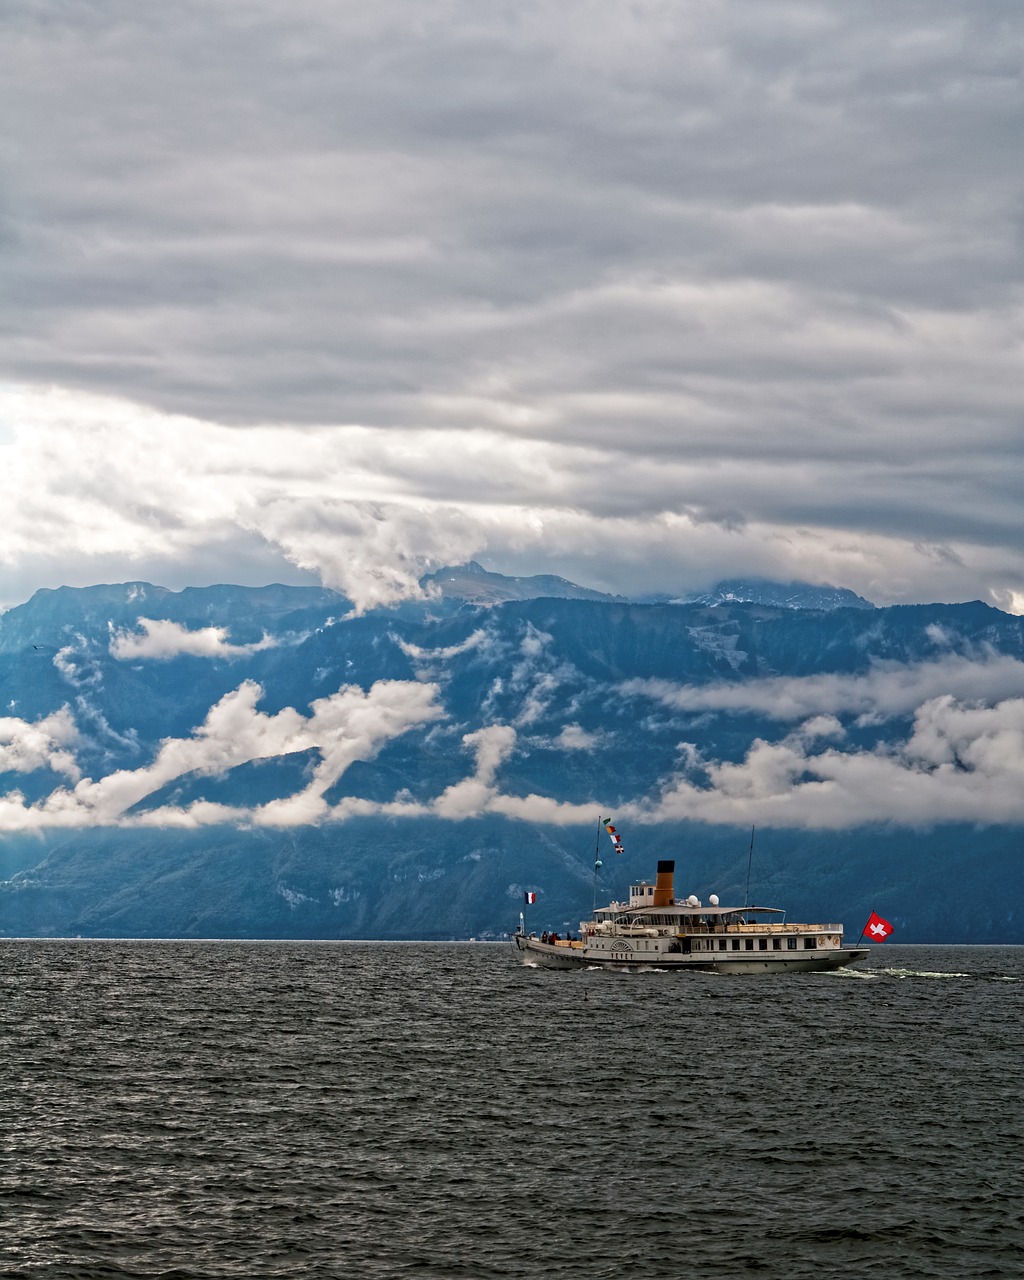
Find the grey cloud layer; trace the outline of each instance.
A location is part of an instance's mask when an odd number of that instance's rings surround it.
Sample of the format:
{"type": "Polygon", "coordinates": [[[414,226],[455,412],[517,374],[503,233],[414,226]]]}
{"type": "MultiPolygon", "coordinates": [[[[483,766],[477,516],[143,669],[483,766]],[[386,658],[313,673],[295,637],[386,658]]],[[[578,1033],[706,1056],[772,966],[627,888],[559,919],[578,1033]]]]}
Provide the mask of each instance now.
{"type": "MultiPolygon", "coordinates": [[[[336,478],[371,473],[385,514],[373,526],[387,594],[415,580],[415,539],[432,527],[438,555],[451,550],[540,558],[543,543],[563,569],[608,565],[606,585],[624,589],[639,563],[669,590],[750,564],[771,573],[805,565],[884,600],[938,594],[1024,600],[1018,505],[1021,466],[1020,67],[1024,22],[1017,2],[845,4],[841,0],[553,5],[391,1],[364,7],[246,0],[232,6],[39,3],[0,16],[0,108],[14,135],[3,154],[4,370],[9,380],[107,396],[247,432],[255,424],[361,424],[369,442],[346,439],[336,478]],[[591,561],[569,526],[579,514],[624,521],[591,561]],[[411,439],[428,429],[467,441],[417,450],[411,439]],[[516,542],[512,529],[533,522],[545,536],[516,542]],[[750,537],[693,534],[709,525],[750,537]],[[470,497],[488,511],[460,511],[470,497]]],[[[320,575],[325,557],[288,503],[311,473],[294,446],[275,501],[251,494],[252,517],[283,556],[320,575]]],[[[359,515],[323,510],[324,538],[367,527],[359,515]]],[[[245,523],[230,511],[217,536],[228,542],[245,523]]],[[[148,417],[145,432],[174,432],[174,421],[148,417]]],[[[181,516],[154,500],[154,525],[181,516]]]]}

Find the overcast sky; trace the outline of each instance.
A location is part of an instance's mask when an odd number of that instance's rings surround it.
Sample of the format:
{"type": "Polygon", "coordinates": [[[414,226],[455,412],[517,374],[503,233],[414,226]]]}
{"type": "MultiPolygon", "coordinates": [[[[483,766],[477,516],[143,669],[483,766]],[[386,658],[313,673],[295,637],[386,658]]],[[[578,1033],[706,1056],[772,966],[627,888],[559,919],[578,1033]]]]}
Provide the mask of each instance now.
{"type": "Polygon", "coordinates": [[[425,568],[473,557],[507,573],[556,572],[607,591],[683,593],[737,573],[835,582],[880,602],[979,599],[1024,612],[1022,294],[1024,9],[1018,0],[632,0],[500,0],[245,0],[159,5],[131,0],[29,0],[0,8],[0,456],[7,482],[0,532],[0,603],[16,603],[40,586],[148,578],[172,587],[218,581],[326,581],[367,607],[407,593],[425,568]]]}

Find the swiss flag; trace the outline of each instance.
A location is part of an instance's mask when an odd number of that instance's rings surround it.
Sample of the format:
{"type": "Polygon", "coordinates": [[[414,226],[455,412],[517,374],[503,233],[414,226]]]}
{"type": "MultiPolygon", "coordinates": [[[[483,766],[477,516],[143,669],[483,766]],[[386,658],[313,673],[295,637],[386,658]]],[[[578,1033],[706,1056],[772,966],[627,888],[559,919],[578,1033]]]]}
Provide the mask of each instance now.
{"type": "Polygon", "coordinates": [[[884,942],[894,931],[894,926],[873,911],[864,929],[864,934],[871,940],[877,942],[884,942]]]}

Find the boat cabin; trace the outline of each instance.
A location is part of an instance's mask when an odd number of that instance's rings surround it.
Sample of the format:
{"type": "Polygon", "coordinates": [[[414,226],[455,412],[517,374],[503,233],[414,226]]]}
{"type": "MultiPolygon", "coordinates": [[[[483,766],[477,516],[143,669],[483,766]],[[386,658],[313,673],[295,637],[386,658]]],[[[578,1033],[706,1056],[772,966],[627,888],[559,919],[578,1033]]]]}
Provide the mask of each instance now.
{"type": "Polygon", "coordinates": [[[595,911],[593,920],[580,923],[587,948],[618,950],[617,939],[634,938],[633,950],[660,952],[789,952],[841,946],[842,926],[835,924],[787,924],[785,910],[762,906],[722,907],[714,894],[705,906],[694,894],[684,899],[674,898],[674,862],[658,862],[658,879],[653,886],[646,881],[631,885],[628,902],[614,902],[595,911]]]}
{"type": "Polygon", "coordinates": [[[521,925],[514,938],[527,963],[537,963],[547,968],[656,966],[668,969],[733,973],[756,973],[836,969],[859,958],[867,952],[842,948],[842,924],[788,922],[784,910],[762,906],[722,906],[714,893],[705,904],[694,894],[677,900],[674,889],[674,861],[659,861],[654,885],[644,880],[630,885],[628,899],[597,908],[589,920],[580,921],[580,939],[526,935],[521,925]]]}

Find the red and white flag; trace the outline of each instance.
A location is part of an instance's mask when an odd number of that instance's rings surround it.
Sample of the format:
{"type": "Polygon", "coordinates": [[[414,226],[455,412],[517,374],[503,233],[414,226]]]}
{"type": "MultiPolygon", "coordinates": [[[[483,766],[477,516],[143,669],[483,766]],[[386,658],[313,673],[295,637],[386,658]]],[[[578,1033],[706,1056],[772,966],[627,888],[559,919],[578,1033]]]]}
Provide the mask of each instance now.
{"type": "Polygon", "coordinates": [[[536,898],[537,896],[535,891],[524,891],[524,899],[526,904],[532,904],[536,902],[536,898]]]}
{"type": "Polygon", "coordinates": [[[865,936],[876,942],[884,942],[894,931],[894,926],[889,922],[878,915],[873,911],[863,931],[865,936]]]}

